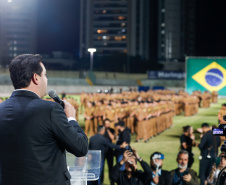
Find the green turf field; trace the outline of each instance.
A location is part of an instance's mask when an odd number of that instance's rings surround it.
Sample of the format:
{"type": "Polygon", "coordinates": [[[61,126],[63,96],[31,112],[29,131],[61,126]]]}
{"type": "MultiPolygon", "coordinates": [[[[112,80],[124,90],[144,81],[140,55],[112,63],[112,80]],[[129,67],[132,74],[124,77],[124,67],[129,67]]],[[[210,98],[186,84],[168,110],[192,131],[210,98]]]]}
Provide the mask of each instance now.
{"type": "MultiPolygon", "coordinates": [[[[217,119],[217,113],[220,108],[222,103],[226,102],[226,99],[219,99],[218,104],[211,104],[211,107],[206,109],[201,107],[198,114],[190,117],[184,117],[183,115],[175,116],[174,119],[173,125],[172,127],[146,143],[143,142],[135,143],[135,136],[132,136],[131,146],[137,150],[139,154],[143,159],[149,163],[150,154],[156,151],[162,152],[165,156],[163,164],[163,169],[167,170],[171,170],[177,167],[176,156],[179,150],[180,143],[179,139],[182,132],[182,127],[186,125],[190,125],[194,127],[195,134],[196,138],[196,142],[200,143],[200,135],[196,131],[200,126],[203,122],[207,122],[212,125],[217,124],[218,120],[217,119]]],[[[198,158],[200,153],[198,148],[193,147],[193,152],[195,156],[195,161],[192,167],[198,173],[199,166],[199,162],[198,158]]],[[[109,183],[107,166],[105,162],[105,175],[104,184],[108,185],[109,183]]],[[[73,165],[74,158],[71,154],[67,154],[68,165],[73,165]]],[[[79,122],[83,128],[84,126],[83,115],[79,115],[79,122]]],[[[137,167],[140,169],[142,168],[139,166],[137,167]]],[[[76,96],[77,99],[80,98],[76,96]]]]}

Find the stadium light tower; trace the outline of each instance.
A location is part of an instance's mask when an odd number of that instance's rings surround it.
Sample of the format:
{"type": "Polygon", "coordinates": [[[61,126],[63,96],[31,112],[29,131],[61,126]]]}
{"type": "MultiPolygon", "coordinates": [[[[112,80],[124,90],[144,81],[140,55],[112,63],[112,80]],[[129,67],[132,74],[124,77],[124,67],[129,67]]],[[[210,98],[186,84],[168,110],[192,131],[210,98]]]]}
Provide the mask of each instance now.
{"type": "Polygon", "coordinates": [[[88,48],[88,52],[90,52],[90,71],[93,71],[93,55],[95,51],[96,53],[96,48],[88,48]]]}

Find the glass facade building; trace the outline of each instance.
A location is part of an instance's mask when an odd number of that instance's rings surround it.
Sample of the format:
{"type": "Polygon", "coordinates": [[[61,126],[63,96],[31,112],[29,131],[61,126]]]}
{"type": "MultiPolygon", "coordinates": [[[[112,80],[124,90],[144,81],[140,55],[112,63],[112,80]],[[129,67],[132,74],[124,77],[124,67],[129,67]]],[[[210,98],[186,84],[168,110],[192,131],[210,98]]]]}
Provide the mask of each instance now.
{"type": "Polygon", "coordinates": [[[36,0],[26,1],[28,0],[1,0],[0,3],[0,61],[1,65],[7,65],[12,58],[20,54],[29,53],[35,53],[36,49],[36,0]]]}
{"type": "Polygon", "coordinates": [[[107,55],[114,54],[125,53],[131,56],[136,56],[138,55],[144,58],[149,58],[149,39],[147,38],[149,35],[149,0],[82,0],[81,3],[80,32],[80,58],[81,58],[88,54],[87,49],[90,48],[96,48],[97,52],[94,54],[103,55],[107,55]]]}
{"type": "Polygon", "coordinates": [[[195,0],[159,0],[158,3],[159,10],[158,11],[158,61],[183,61],[186,55],[194,55],[195,49],[195,0]]]}

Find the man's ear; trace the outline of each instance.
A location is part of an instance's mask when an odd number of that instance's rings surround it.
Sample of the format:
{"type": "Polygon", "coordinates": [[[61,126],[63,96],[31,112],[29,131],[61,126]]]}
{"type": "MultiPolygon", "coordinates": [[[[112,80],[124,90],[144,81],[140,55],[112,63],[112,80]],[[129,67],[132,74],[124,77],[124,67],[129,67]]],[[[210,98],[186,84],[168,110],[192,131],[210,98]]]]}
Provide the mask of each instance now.
{"type": "Polygon", "coordinates": [[[32,77],[32,82],[36,85],[40,84],[39,83],[39,78],[37,74],[35,72],[32,77]]]}

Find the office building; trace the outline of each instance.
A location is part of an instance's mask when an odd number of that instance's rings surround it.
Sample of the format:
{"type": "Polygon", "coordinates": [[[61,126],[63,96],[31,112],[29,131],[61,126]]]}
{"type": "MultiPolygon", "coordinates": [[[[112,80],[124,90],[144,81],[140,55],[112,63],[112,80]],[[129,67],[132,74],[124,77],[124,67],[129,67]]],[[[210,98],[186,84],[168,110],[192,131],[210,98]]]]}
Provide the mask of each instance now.
{"type": "Polygon", "coordinates": [[[185,55],[194,55],[195,49],[195,0],[159,0],[158,3],[158,43],[158,61],[184,61],[185,55]]]}
{"type": "Polygon", "coordinates": [[[0,65],[7,65],[12,58],[20,54],[29,53],[35,53],[36,49],[36,0],[1,0],[0,3],[0,65]]]}
{"type": "Polygon", "coordinates": [[[150,25],[149,21],[149,17],[150,0],[81,0],[80,33],[80,58],[88,55],[87,48],[97,48],[95,55],[108,55],[124,53],[128,54],[130,56],[140,56],[145,59],[148,59],[150,54],[149,37],[150,25]]]}

